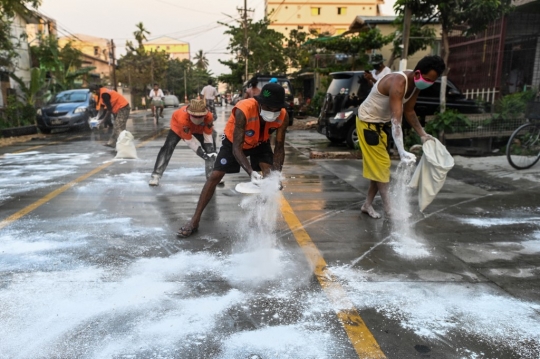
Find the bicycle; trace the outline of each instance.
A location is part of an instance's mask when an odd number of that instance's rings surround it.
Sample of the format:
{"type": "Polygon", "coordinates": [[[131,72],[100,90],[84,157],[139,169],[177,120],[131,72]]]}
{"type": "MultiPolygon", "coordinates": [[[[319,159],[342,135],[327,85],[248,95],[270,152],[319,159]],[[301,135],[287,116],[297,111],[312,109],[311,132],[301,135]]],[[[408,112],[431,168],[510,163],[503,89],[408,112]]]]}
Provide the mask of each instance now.
{"type": "Polygon", "coordinates": [[[530,168],[536,164],[540,159],[540,102],[534,102],[529,104],[528,109],[527,122],[516,129],[512,134],[509,139],[506,150],[507,159],[510,165],[516,169],[521,170],[530,168]]]}
{"type": "Polygon", "coordinates": [[[163,100],[164,99],[157,100],[154,98],[152,99],[152,103],[153,119],[154,119],[156,124],[158,123],[160,115],[159,114],[158,110],[164,105],[163,100]]]}

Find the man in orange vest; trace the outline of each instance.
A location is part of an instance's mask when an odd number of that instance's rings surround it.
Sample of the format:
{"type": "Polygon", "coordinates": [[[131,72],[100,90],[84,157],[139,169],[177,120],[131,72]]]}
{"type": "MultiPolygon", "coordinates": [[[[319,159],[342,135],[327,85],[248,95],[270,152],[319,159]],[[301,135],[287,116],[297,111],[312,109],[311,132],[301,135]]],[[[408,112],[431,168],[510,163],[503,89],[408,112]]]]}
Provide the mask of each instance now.
{"type": "Polygon", "coordinates": [[[189,223],[180,228],[177,234],[181,237],[187,237],[198,230],[200,220],[202,213],[212,197],[216,187],[227,173],[239,173],[241,166],[251,178],[252,182],[256,184],[263,178],[258,171],[262,171],[265,176],[272,171],[282,171],[285,154],[284,146],[286,130],[289,120],[286,110],[285,93],[283,87],[278,84],[269,83],[263,87],[259,96],[239,101],[233,109],[225,128],[221,148],[214,163],[214,167],[202,190],[194,215],[189,223]],[[276,141],[273,153],[270,144],[270,135],[276,132],[276,141]]]}
{"type": "Polygon", "coordinates": [[[116,115],[112,134],[109,140],[105,145],[114,148],[116,147],[116,140],[121,132],[126,129],[126,125],[130,112],[130,107],[128,101],[116,91],[105,88],[97,84],[93,84],[89,86],[90,91],[94,93],[98,96],[97,103],[97,108],[99,109],[98,118],[98,128],[103,123],[106,118],[112,114],[116,115]]]}
{"type": "Polygon", "coordinates": [[[160,151],[156,160],[155,166],[149,182],[149,186],[158,186],[161,178],[171,158],[175,148],[179,141],[183,139],[186,143],[196,154],[207,162],[207,177],[210,175],[214,159],[216,155],[214,147],[212,134],[213,122],[213,114],[207,110],[204,100],[199,100],[195,99],[190,101],[190,104],[182,107],[173,113],[170,123],[171,128],[168,134],[164,144],[160,151]]]}

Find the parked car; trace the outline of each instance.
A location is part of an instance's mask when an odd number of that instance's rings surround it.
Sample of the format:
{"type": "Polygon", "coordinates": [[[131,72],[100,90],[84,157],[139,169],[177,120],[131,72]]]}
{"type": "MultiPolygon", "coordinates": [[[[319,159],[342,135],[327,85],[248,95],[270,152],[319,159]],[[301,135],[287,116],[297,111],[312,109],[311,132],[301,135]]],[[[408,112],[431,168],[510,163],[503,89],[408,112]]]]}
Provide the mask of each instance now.
{"type": "Polygon", "coordinates": [[[54,129],[63,129],[70,128],[89,129],[89,118],[96,116],[97,112],[93,97],[88,89],[71,90],[63,91],[55,95],[47,105],[37,109],[37,125],[42,133],[49,133],[54,129]]]}
{"type": "MultiPolygon", "coordinates": [[[[294,90],[290,81],[286,76],[274,75],[258,75],[252,78],[256,78],[258,82],[257,87],[260,89],[269,82],[271,78],[276,78],[279,84],[284,88],[285,92],[285,98],[287,106],[286,110],[289,116],[289,125],[293,125],[294,116],[293,118],[294,102],[294,90]]],[[[248,87],[248,81],[243,85],[242,97],[248,87]]]]}
{"type": "Polygon", "coordinates": [[[176,95],[167,95],[165,96],[164,97],[164,107],[179,107],[179,101],[176,95]]]}
{"type": "MultiPolygon", "coordinates": [[[[324,135],[333,143],[341,143],[345,141],[350,148],[354,148],[359,139],[356,130],[356,119],[358,108],[368,95],[371,89],[364,77],[364,71],[346,71],[331,73],[332,81],[329,86],[319,115],[317,128],[318,132],[324,135]],[[344,94],[340,94],[341,89],[345,90],[344,94]]],[[[422,124],[425,125],[425,116],[434,115],[439,109],[440,78],[430,88],[421,91],[415,105],[415,111],[422,124]]],[[[466,99],[462,92],[448,79],[447,90],[447,108],[454,109],[467,114],[485,112],[484,108],[478,104],[474,100],[466,99]]]]}

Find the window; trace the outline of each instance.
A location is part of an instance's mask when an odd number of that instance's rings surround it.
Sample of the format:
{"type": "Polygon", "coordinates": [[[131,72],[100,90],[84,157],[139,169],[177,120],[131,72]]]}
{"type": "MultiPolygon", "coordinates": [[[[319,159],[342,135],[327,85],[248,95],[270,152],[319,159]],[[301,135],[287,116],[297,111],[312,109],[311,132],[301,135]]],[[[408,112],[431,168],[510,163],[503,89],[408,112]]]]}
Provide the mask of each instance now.
{"type": "Polygon", "coordinates": [[[94,56],[98,56],[99,54],[99,47],[95,46],[97,47],[94,47],[94,56]]]}
{"type": "Polygon", "coordinates": [[[319,7],[311,7],[311,15],[313,16],[317,16],[321,14],[321,8],[319,7]]]}
{"type": "Polygon", "coordinates": [[[169,50],[170,50],[170,46],[166,46],[166,49],[169,50]]]}
{"type": "Polygon", "coordinates": [[[345,7],[338,7],[337,10],[338,15],[346,15],[347,11],[347,8],[345,7]]]}
{"type": "Polygon", "coordinates": [[[340,35],[344,33],[347,30],[344,28],[337,28],[335,33],[336,35],[340,35]]]}

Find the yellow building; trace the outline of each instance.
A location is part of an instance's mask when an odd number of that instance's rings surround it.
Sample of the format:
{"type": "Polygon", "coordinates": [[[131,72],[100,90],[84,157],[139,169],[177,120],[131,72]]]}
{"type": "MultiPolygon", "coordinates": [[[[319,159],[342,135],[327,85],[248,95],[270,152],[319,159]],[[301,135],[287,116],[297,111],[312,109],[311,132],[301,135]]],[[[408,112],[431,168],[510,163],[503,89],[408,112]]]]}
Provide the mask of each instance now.
{"type": "Polygon", "coordinates": [[[111,55],[111,44],[109,40],[102,38],[81,34],[75,34],[68,37],[62,37],[58,39],[59,45],[60,47],[64,47],[67,43],[71,42],[72,47],[77,49],[83,53],[82,59],[84,67],[96,67],[91,73],[94,77],[98,77],[102,79],[107,77],[111,77],[112,66],[111,55]]]}
{"type": "Polygon", "coordinates": [[[73,47],[81,51],[85,55],[105,61],[109,61],[111,49],[110,47],[111,45],[109,40],[102,38],[81,34],[75,34],[68,37],[63,37],[59,38],[59,46],[62,47],[69,42],[71,42],[73,47]]]}
{"type": "Polygon", "coordinates": [[[265,12],[271,23],[269,27],[287,36],[290,31],[294,29],[301,29],[306,32],[313,31],[320,33],[327,33],[331,35],[338,35],[348,30],[352,16],[360,15],[373,16],[380,15],[379,5],[384,4],[384,0],[363,0],[359,1],[345,0],[311,0],[308,2],[300,0],[265,0],[265,12]]]}
{"type": "Polygon", "coordinates": [[[168,53],[172,59],[176,59],[181,60],[185,59],[190,60],[190,48],[189,43],[178,40],[164,36],[166,37],[161,37],[148,41],[143,44],[145,50],[150,51],[164,51],[168,53]]]}

